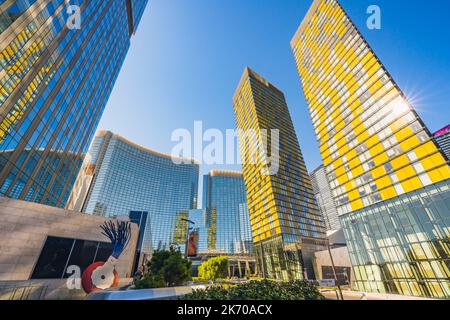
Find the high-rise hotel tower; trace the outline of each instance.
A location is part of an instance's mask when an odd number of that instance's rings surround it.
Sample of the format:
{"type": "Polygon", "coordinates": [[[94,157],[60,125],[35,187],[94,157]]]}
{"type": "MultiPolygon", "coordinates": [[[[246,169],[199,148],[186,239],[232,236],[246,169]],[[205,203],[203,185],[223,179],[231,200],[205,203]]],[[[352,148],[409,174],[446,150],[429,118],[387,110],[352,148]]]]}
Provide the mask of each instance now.
{"type": "Polygon", "coordinates": [[[344,230],[355,274],[358,289],[366,291],[387,292],[421,296],[450,297],[449,277],[450,191],[450,171],[448,163],[434,142],[430,133],[411,106],[409,102],[341,6],[336,0],[315,0],[294,37],[291,44],[325,167],[344,230]]]}
{"type": "Polygon", "coordinates": [[[154,250],[169,248],[171,244],[177,243],[183,249],[186,241],[187,223],[183,220],[188,218],[188,211],[197,207],[199,165],[190,159],[175,159],[170,155],[157,152],[132,142],[121,136],[108,131],[98,131],[95,136],[73,188],[67,204],[68,209],[107,217],[132,214],[146,212],[145,224],[142,241],[141,252],[149,254],[154,250]]]}
{"type": "Polygon", "coordinates": [[[314,276],[311,258],[313,252],[322,249],[326,243],[325,238],[325,226],[314,198],[310,178],[308,174],[285,99],[284,94],[278,89],[252,70],[246,67],[233,99],[239,135],[240,154],[243,159],[243,174],[246,188],[250,219],[259,274],[265,277],[281,279],[300,279],[306,276],[310,278],[314,276]]]}
{"type": "Polygon", "coordinates": [[[130,45],[130,38],[136,29],[148,1],[144,0],[4,0],[0,2],[0,194],[15,198],[61,207],[65,205],[85,154],[87,150],[130,45]]]}

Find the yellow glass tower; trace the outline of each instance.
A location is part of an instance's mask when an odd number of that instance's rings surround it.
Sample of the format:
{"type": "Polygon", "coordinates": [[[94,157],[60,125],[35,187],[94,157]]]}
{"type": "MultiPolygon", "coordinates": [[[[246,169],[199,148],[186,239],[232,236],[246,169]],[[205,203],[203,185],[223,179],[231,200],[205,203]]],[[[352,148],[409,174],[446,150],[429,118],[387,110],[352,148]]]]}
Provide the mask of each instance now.
{"type": "Polygon", "coordinates": [[[438,297],[449,297],[449,247],[448,243],[450,231],[450,170],[446,159],[433,141],[430,133],[411,106],[409,102],[341,6],[336,0],[315,0],[291,42],[303,88],[325,167],[348,243],[348,247],[355,273],[358,289],[363,290],[438,297]]]}
{"type": "Polygon", "coordinates": [[[233,101],[239,133],[239,143],[243,166],[243,173],[247,194],[247,199],[259,274],[268,278],[285,279],[300,279],[314,276],[311,258],[313,252],[325,248],[325,227],[314,198],[311,184],[283,93],[263,78],[247,67],[234,96],[233,101]],[[267,169],[270,162],[270,170],[267,169]]]}

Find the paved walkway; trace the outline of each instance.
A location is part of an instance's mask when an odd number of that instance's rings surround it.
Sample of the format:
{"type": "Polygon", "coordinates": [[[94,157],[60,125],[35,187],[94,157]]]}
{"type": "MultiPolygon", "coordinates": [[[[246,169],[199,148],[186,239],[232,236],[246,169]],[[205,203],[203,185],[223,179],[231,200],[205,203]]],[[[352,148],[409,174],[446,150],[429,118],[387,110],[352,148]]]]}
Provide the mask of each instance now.
{"type": "MultiPolygon", "coordinates": [[[[343,290],[342,292],[345,300],[431,300],[433,299],[426,298],[407,296],[390,294],[368,293],[359,292],[353,291],[343,290]]],[[[333,290],[321,290],[321,292],[326,298],[333,299],[337,299],[337,292],[333,290]]]]}

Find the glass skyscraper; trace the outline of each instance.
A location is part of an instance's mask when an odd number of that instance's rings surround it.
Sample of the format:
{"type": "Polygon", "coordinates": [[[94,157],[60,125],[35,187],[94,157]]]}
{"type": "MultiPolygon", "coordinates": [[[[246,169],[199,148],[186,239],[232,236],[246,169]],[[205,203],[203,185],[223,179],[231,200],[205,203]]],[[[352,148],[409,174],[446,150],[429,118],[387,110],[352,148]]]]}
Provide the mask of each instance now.
{"type": "Polygon", "coordinates": [[[99,131],[96,135],[87,155],[68,202],[68,209],[104,216],[128,215],[132,211],[147,212],[146,225],[142,242],[141,252],[148,254],[157,249],[166,249],[172,244],[177,244],[183,251],[186,238],[187,225],[181,218],[188,218],[188,210],[197,208],[197,196],[199,165],[187,159],[181,164],[175,164],[170,156],[142,147],[108,131],[99,131]]]}
{"type": "Polygon", "coordinates": [[[242,173],[233,171],[213,170],[208,175],[204,175],[203,182],[203,207],[206,211],[206,224],[208,229],[207,248],[207,253],[232,254],[249,254],[253,253],[253,243],[246,197],[245,185],[243,180],[242,173]]]}
{"type": "Polygon", "coordinates": [[[79,158],[85,155],[130,45],[130,38],[137,27],[148,0],[75,0],[71,1],[61,0],[2,0],[0,4],[0,193],[10,197],[62,207],[66,204],[67,198],[80,168],[79,158]],[[81,15],[79,20],[76,11],[73,6],[77,6],[81,15]],[[71,21],[80,21],[79,27],[71,21]],[[57,152],[62,157],[53,157],[57,152]]]}
{"type": "Polygon", "coordinates": [[[208,230],[209,230],[207,222],[208,221],[206,209],[194,209],[189,211],[188,219],[195,224],[191,226],[198,235],[197,251],[198,255],[207,254],[210,247],[208,244],[208,230]]]}
{"type": "Polygon", "coordinates": [[[326,244],[325,225],[315,201],[310,179],[303,158],[284,95],[281,91],[250,69],[246,67],[233,99],[238,131],[240,130],[239,139],[240,153],[243,160],[243,173],[247,194],[247,199],[259,274],[265,277],[280,279],[302,279],[306,274],[309,278],[314,277],[312,261],[313,252],[324,249],[326,244]],[[280,163],[277,172],[266,171],[270,156],[280,163]],[[272,129],[279,130],[278,145],[275,143],[276,137],[272,135],[272,129]],[[254,157],[255,150],[261,149],[265,144],[267,149],[254,157]]]}
{"type": "Polygon", "coordinates": [[[449,279],[450,191],[450,168],[446,159],[436,145],[431,134],[412,107],[407,99],[337,0],[315,0],[291,42],[298,70],[328,177],[345,235],[356,278],[356,285],[359,290],[436,297],[450,297],[449,279]]]}
{"type": "Polygon", "coordinates": [[[327,231],[338,230],[341,228],[338,215],[337,210],[325,170],[325,169],[322,165],[317,168],[310,174],[312,186],[317,203],[320,211],[323,217],[326,227],[327,231]]]}
{"type": "Polygon", "coordinates": [[[138,271],[141,272],[144,270],[145,265],[148,260],[144,251],[143,252],[145,230],[146,228],[148,216],[148,212],[140,211],[130,211],[129,216],[130,222],[138,225],[139,229],[139,233],[134,260],[133,270],[133,274],[138,271]]]}

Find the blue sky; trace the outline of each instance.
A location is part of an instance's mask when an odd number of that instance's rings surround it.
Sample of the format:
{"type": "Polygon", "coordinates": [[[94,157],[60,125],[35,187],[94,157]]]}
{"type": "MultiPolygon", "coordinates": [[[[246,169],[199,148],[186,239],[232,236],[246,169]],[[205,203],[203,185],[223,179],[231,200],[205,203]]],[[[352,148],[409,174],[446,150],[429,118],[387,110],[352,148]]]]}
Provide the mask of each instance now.
{"type": "MultiPolygon", "coordinates": [[[[284,91],[308,169],[312,170],[322,162],[305,102],[290,45],[290,41],[313,0],[150,0],[146,10],[100,124],[98,128],[110,130],[147,147],[169,153],[175,144],[170,138],[173,131],[178,128],[193,129],[194,120],[202,120],[204,128],[233,129],[235,125],[234,114],[231,100],[245,65],[250,66],[278,87],[284,91]]],[[[432,132],[450,123],[450,27],[450,1],[444,0],[340,0],[342,4],[404,92],[410,97],[414,106],[432,132]],[[382,30],[369,30],[366,26],[366,8],[372,4],[378,4],[382,11],[382,30]]],[[[203,166],[201,173],[206,173],[211,167],[203,166]]],[[[239,169],[235,166],[220,168],[239,169]]]]}

